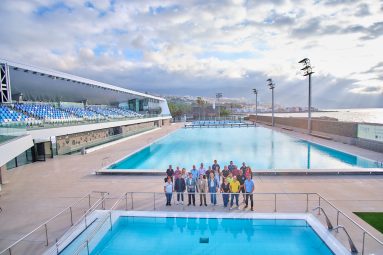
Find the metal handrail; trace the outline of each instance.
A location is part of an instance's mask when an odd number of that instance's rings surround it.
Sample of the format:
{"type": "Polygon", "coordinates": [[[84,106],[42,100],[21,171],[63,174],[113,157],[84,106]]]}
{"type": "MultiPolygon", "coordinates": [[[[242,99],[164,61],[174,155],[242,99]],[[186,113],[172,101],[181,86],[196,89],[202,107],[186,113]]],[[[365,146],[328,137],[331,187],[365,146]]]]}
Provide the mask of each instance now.
{"type": "MultiPolygon", "coordinates": [[[[79,224],[85,219],[85,228],[89,227],[88,226],[86,219],[87,215],[91,214],[92,212],[96,210],[99,205],[102,205],[102,209],[106,209],[104,207],[104,203],[107,198],[108,197],[104,195],[107,194],[107,195],[110,193],[104,192],[100,192],[102,195],[102,197],[95,202],[89,209],[85,211],[83,215],[73,224],[73,226],[77,226],[79,224]]],[[[66,241],[69,236],[73,233],[73,231],[69,231],[65,233],[66,234],[59,239],[61,240],[56,241],[55,246],[56,246],[56,250],[58,250],[60,245],[66,241]]],[[[71,229],[74,230],[74,228],[71,229]]]]}
{"type": "Polygon", "coordinates": [[[82,243],[79,246],[73,254],[75,255],[79,254],[82,250],[82,249],[86,247],[87,249],[87,254],[89,255],[90,253],[89,247],[89,243],[91,240],[98,232],[107,220],[110,219],[111,228],[112,228],[111,215],[111,211],[109,211],[109,212],[103,219],[102,217],[102,222],[94,229],[86,240],[82,243]]]}
{"type": "Polygon", "coordinates": [[[50,245],[49,244],[48,239],[48,229],[47,225],[55,219],[60,216],[64,213],[69,210],[70,213],[71,225],[73,225],[73,215],[72,208],[78,204],[86,198],[88,198],[88,207],[91,208],[91,193],[88,193],[88,194],[82,197],[75,202],[71,204],[52,217],[47,220],[31,231],[23,236],[6,248],[1,251],[0,250],[0,255],[6,253],[4,252],[8,252],[10,255],[11,253],[12,248],[13,248],[21,242],[40,229],[43,228],[45,229],[46,242],[46,246],[50,245]]]}
{"type": "Polygon", "coordinates": [[[383,246],[383,242],[378,239],[367,230],[363,227],[348,216],[347,214],[340,210],[336,207],[333,204],[318,193],[317,194],[319,197],[319,201],[322,200],[323,200],[328,203],[331,207],[337,211],[337,225],[339,225],[339,214],[341,214],[345,217],[361,230],[363,231],[362,246],[362,255],[364,254],[365,248],[365,239],[366,235],[373,239],[379,244],[383,246]]]}
{"type": "MultiPolygon", "coordinates": [[[[337,227],[333,229],[331,222],[323,208],[321,206],[321,199],[331,205],[337,212],[337,216],[340,213],[346,217],[349,221],[359,227],[363,231],[363,235],[362,254],[364,254],[365,244],[365,236],[368,235],[378,242],[376,243],[383,245],[383,243],[376,238],[365,229],[341,211],[337,209],[334,205],[317,193],[291,192],[256,192],[252,193],[248,193],[247,194],[260,195],[274,195],[274,211],[277,212],[277,195],[306,195],[306,212],[308,212],[309,198],[310,195],[315,195],[319,198],[318,203],[320,205],[313,210],[319,210],[319,215],[321,211],[325,215],[328,229],[338,231],[338,229],[342,228],[344,229],[349,240],[350,248],[353,253],[357,251],[356,247],[352,241],[350,236],[347,231],[344,227],[338,224],[338,216],[337,219],[337,227]]],[[[90,253],[89,243],[92,239],[104,225],[108,218],[110,219],[110,229],[112,229],[112,212],[117,206],[121,201],[125,200],[125,210],[129,210],[128,207],[128,196],[130,193],[130,199],[132,203],[131,211],[134,209],[133,202],[134,204],[134,194],[152,194],[154,200],[153,209],[156,210],[155,202],[156,200],[156,194],[164,194],[164,192],[125,192],[121,197],[117,198],[117,200],[108,211],[107,215],[103,219],[100,224],[96,227],[88,237],[86,241],[81,244],[76,251],[75,254],[79,254],[86,247],[89,255],[90,253]]],[[[197,192],[191,193],[196,195],[203,194],[213,194],[209,192],[200,193],[202,192],[197,192]]],[[[173,194],[181,193],[188,194],[187,192],[173,192],[173,194]]],[[[222,193],[218,192],[214,194],[234,194],[232,193],[222,193]]],[[[238,194],[246,194],[246,193],[235,193],[238,194]]]]}
{"type": "Polygon", "coordinates": [[[343,229],[347,236],[350,247],[351,252],[357,254],[358,252],[358,251],[348,232],[344,226],[340,225],[339,225],[333,230],[343,229]]]}
{"type": "Polygon", "coordinates": [[[333,226],[326,213],[323,208],[319,206],[319,207],[314,208],[313,211],[315,210],[319,210],[323,212],[322,213],[324,214],[326,220],[327,226],[328,229],[331,230],[333,229],[333,226]]]}
{"type": "Polygon", "coordinates": [[[46,225],[53,220],[58,217],[65,212],[65,211],[70,210],[72,216],[72,210],[71,208],[81,202],[84,198],[88,198],[89,202],[90,200],[91,193],[88,193],[88,194],[82,197],[78,200],[58,213],[54,216],[49,219],[22,237],[20,238],[15,242],[0,252],[0,254],[2,254],[8,251],[8,252],[15,246],[22,241],[35,232],[39,229],[45,226],[46,229],[46,225]]]}
{"type": "MultiPolygon", "coordinates": [[[[311,192],[256,192],[252,193],[235,193],[238,194],[269,195],[274,197],[274,212],[277,212],[277,201],[278,195],[302,195],[306,196],[306,212],[308,212],[310,198],[309,200],[309,195],[315,195],[318,199],[318,206],[314,210],[319,210],[318,215],[321,211],[325,215],[328,229],[330,230],[332,229],[337,231],[344,226],[339,225],[339,215],[341,214],[348,220],[353,224],[359,228],[363,233],[362,254],[364,254],[365,248],[365,243],[366,235],[370,236],[374,240],[379,244],[383,246],[383,242],[379,240],[368,231],[342,211],[338,209],[330,202],[317,193],[311,192]],[[332,208],[336,210],[337,216],[337,227],[334,229],[326,213],[321,205],[322,201],[328,203],[332,208]]],[[[104,197],[103,202],[103,206],[106,199],[118,199],[111,207],[105,217],[106,218],[101,218],[102,220],[100,224],[91,233],[88,237],[86,241],[79,246],[76,252],[80,252],[83,248],[87,247],[89,254],[89,243],[94,236],[105,223],[108,218],[110,219],[110,229],[112,229],[112,212],[117,206],[121,201],[125,200],[125,210],[130,210],[134,210],[134,194],[145,194],[152,195],[154,200],[153,209],[156,210],[156,194],[164,194],[164,192],[125,192],[122,196],[118,197],[104,197]],[[131,209],[128,206],[129,195],[130,195],[131,205],[131,209]]],[[[213,194],[209,192],[203,193],[197,192],[192,193],[196,195],[203,194],[213,194]]],[[[219,195],[226,194],[234,194],[232,193],[224,193],[216,192],[215,194],[219,195]]],[[[173,192],[173,194],[181,193],[188,194],[187,192],[173,192]]],[[[346,233],[350,240],[351,238],[348,233],[346,233]]],[[[18,240],[14,245],[15,245],[22,240],[18,240]]],[[[8,250],[8,248],[3,251],[0,254],[8,250]]],[[[41,228],[45,223],[41,225],[38,227],[41,228]]],[[[315,198],[310,200],[317,200],[315,198]]],[[[104,207],[102,209],[106,210],[104,207]]],[[[34,231],[38,229],[37,227],[34,231]]],[[[175,199],[175,196],[172,197],[175,199]]]]}

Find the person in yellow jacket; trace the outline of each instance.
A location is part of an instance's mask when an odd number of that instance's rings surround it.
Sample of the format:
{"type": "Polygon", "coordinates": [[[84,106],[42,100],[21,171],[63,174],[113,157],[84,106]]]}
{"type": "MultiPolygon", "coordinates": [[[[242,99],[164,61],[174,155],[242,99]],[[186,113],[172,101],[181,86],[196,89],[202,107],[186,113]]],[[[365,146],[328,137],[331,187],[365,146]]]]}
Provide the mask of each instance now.
{"type": "Polygon", "coordinates": [[[238,201],[239,197],[240,186],[240,182],[238,181],[236,175],[235,177],[234,175],[233,180],[230,184],[231,200],[231,206],[230,210],[231,209],[235,208],[233,207],[234,201],[234,197],[236,200],[236,204],[237,208],[239,205],[238,201]]]}

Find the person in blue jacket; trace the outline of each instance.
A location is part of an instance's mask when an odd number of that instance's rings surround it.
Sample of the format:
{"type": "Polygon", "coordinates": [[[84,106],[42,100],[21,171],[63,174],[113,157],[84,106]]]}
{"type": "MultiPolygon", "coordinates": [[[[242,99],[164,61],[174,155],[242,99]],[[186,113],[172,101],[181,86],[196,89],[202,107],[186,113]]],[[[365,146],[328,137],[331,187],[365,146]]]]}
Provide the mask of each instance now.
{"type": "Polygon", "coordinates": [[[191,204],[192,201],[193,205],[194,207],[195,205],[195,199],[196,185],[196,181],[193,176],[192,173],[189,173],[189,176],[186,181],[186,185],[188,194],[188,206],[192,205],[191,204]]]}
{"type": "Polygon", "coordinates": [[[219,188],[219,184],[218,180],[214,177],[214,173],[212,172],[210,172],[210,177],[208,183],[208,187],[209,193],[211,193],[210,197],[211,199],[211,204],[215,206],[217,203],[216,193],[217,193],[219,188]]]}

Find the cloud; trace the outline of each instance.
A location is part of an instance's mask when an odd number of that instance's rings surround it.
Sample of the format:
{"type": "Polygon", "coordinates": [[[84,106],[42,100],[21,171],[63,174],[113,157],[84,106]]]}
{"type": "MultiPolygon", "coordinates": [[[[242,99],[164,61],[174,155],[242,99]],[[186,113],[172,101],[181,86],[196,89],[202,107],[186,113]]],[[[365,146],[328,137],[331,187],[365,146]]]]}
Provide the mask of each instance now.
{"type": "Polygon", "coordinates": [[[383,86],[365,86],[361,87],[358,87],[351,89],[351,92],[359,94],[374,94],[383,96],[383,86]]]}
{"type": "MultiPolygon", "coordinates": [[[[44,66],[142,91],[169,94],[213,95],[218,90],[232,96],[251,97],[249,90],[255,86],[263,88],[268,77],[274,78],[278,83],[279,104],[306,104],[306,96],[300,92],[305,83],[299,72],[301,66],[296,62],[305,56],[311,58],[315,73],[312,80],[316,82],[315,104],[325,106],[381,105],[372,88],[380,87],[383,75],[378,65],[383,57],[381,51],[383,28],[381,18],[381,4],[374,1],[292,1],[279,0],[273,1],[181,1],[171,0],[160,2],[152,0],[132,0],[128,3],[122,0],[84,1],[71,0],[65,1],[20,1],[4,0],[0,6],[1,20],[7,20],[7,25],[2,27],[3,36],[0,41],[0,56],[24,63],[44,66]]],[[[265,88],[263,94],[270,92],[265,88]]]]}
{"type": "Polygon", "coordinates": [[[367,16],[371,14],[369,8],[369,6],[368,5],[364,3],[365,4],[360,4],[358,7],[358,9],[356,13],[355,14],[356,16],[361,17],[367,16]]]}

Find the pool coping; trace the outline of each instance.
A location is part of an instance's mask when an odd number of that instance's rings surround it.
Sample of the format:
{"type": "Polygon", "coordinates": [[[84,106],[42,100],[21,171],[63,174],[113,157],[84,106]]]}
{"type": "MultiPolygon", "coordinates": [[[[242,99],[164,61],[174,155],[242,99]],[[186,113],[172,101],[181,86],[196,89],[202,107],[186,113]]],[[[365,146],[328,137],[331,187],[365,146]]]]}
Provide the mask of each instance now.
{"type": "MultiPolygon", "coordinates": [[[[349,255],[352,253],[344,246],[332,235],[330,231],[325,228],[315,216],[310,213],[253,213],[249,212],[245,213],[241,212],[233,212],[229,213],[217,212],[186,212],[164,211],[123,211],[119,210],[109,211],[97,210],[92,213],[92,218],[99,218],[108,216],[112,211],[110,220],[112,225],[117,221],[119,217],[129,216],[134,217],[144,217],[173,218],[177,217],[182,218],[203,218],[226,219],[247,219],[296,220],[305,220],[320,238],[335,255],[349,255]]],[[[63,244],[63,248],[59,251],[61,252],[81,234],[85,229],[84,224],[79,224],[63,244]]],[[[109,230],[109,228],[102,226],[97,234],[92,241],[96,240],[97,245],[109,230]]],[[[55,246],[54,246],[44,253],[45,255],[52,254],[51,252],[56,251],[55,246]]],[[[95,248],[95,246],[89,248],[91,253],[95,248]]],[[[105,222],[102,223],[104,226],[105,222]]]]}
{"type": "MultiPolygon", "coordinates": [[[[293,175],[297,176],[316,175],[383,175],[383,168],[350,168],[348,169],[259,169],[253,170],[253,174],[262,176],[273,175],[293,175]]],[[[144,146],[142,146],[138,149],[119,159],[105,166],[100,169],[94,170],[96,175],[100,174],[105,175],[165,175],[165,170],[161,169],[108,169],[113,165],[133,155],[159,141],[164,139],[178,130],[177,129],[159,138],[144,146]]],[[[373,159],[355,154],[343,151],[332,146],[325,145],[318,142],[317,141],[313,141],[299,137],[293,134],[286,133],[279,130],[271,129],[273,131],[283,134],[301,141],[304,141],[316,145],[321,146],[344,153],[349,154],[353,156],[359,157],[367,160],[374,161],[373,159]]],[[[260,127],[268,129],[267,127],[259,126],[260,127]]]]}
{"type": "MultiPolygon", "coordinates": [[[[383,175],[383,169],[375,168],[365,168],[367,169],[360,168],[362,169],[277,169],[253,170],[253,175],[265,176],[282,175],[306,176],[307,175],[383,175]]],[[[95,174],[110,175],[150,175],[165,176],[165,171],[161,169],[109,169],[105,167],[95,171],[95,174]]]]}

